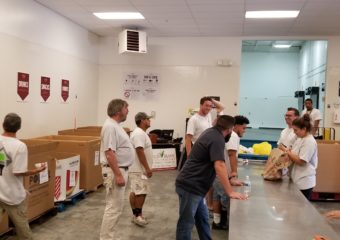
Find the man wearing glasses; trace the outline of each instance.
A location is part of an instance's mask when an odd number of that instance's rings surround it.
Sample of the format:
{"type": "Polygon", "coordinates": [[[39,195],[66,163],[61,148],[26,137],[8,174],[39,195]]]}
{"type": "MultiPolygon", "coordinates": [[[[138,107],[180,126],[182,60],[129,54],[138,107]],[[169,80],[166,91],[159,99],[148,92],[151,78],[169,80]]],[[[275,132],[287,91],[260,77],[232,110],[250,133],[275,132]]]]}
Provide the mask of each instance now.
{"type": "Polygon", "coordinates": [[[297,138],[292,127],[292,124],[295,119],[299,117],[299,112],[296,108],[290,107],[287,110],[286,114],[285,112],[285,119],[287,126],[282,132],[281,131],[280,137],[277,143],[279,148],[281,149],[282,147],[289,148],[291,149],[293,144],[297,138]]]}

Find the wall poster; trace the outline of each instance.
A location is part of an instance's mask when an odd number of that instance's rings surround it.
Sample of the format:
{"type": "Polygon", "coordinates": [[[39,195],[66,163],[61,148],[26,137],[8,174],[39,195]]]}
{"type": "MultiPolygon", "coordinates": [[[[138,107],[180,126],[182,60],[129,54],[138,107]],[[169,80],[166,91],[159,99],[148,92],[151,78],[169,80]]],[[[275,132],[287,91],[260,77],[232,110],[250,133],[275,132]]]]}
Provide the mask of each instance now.
{"type": "Polygon", "coordinates": [[[24,102],[24,101],[29,94],[29,74],[20,72],[18,72],[17,83],[17,91],[18,97],[19,95],[18,101],[24,102]]]}
{"type": "Polygon", "coordinates": [[[41,96],[43,100],[43,102],[47,102],[47,101],[50,96],[50,78],[48,77],[41,76],[40,93],[41,96]]]}
{"type": "Polygon", "coordinates": [[[61,96],[63,100],[63,102],[65,102],[66,103],[69,97],[69,80],[62,79],[61,82],[61,96]]]}
{"type": "Polygon", "coordinates": [[[160,89],[160,78],[158,74],[148,73],[128,73],[124,75],[123,84],[123,95],[125,99],[138,100],[155,100],[159,99],[160,89]]]}

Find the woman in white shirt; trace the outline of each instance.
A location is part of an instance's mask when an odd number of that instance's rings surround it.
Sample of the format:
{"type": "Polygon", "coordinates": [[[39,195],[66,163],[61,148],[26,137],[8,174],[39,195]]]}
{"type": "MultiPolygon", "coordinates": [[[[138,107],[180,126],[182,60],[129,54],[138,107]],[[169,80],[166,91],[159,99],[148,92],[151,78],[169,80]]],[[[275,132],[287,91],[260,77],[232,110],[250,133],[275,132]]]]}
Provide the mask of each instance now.
{"type": "Polygon", "coordinates": [[[313,126],[310,122],[310,117],[307,113],[301,117],[294,120],[293,125],[294,132],[298,138],[293,145],[292,149],[286,148],[285,151],[288,155],[293,164],[290,175],[293,181],[301,191],[306,198],[310,199],[312,192],[313,187],[315,187],[316,183],[316,170],[318,162],[317,149],[317,144],[311,132],[313,126]]]}

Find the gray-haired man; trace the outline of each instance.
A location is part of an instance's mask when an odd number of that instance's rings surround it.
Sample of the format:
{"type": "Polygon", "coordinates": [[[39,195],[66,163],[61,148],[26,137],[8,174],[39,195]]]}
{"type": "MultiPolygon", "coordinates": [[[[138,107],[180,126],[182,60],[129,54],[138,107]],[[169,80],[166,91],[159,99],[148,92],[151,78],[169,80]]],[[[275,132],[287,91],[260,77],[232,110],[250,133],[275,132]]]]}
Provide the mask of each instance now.
{"type": "Polygon", "coordinates": [[[126,101],[119,99],[114,99],[108,104],[107,113],[109,117],[105,122],[102,128],[101,135],[101,160],[104,185],[106,189],[106,206],[104,212],[100,234],[100,240],[108,240],[117,239],[116,229],[117,223],[122,211],[124,204],[124,195],[126,186],[128,179],[128,168],[133,163],[135,155],[135,151],[126,132],[124,130],[119,124],[127,119],[128,111],[128,104],[126,101]]]}

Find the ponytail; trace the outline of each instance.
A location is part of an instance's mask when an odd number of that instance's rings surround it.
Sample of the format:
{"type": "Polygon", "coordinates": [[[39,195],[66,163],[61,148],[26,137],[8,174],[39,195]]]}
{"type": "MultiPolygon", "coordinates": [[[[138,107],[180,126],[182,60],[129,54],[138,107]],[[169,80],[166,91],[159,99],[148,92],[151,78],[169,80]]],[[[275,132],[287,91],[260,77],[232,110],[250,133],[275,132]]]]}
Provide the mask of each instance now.
{"type": "Polygon", "coordinates": [[[311,119],[309,114],[304,114],[303,116],[294,120],[292,124],[297,127],[301,129],[305,128],[307,132],[311,132],[313,125],[311,123],[311,119]]]}

